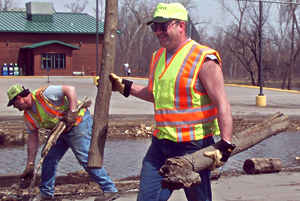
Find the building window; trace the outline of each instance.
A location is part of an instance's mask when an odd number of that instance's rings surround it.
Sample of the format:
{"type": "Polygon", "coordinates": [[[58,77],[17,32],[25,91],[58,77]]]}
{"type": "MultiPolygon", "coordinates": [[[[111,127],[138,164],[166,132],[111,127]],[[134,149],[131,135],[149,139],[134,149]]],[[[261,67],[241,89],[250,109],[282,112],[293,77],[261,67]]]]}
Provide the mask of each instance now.
{"type": "Polygon", "coordinates": [[[42,69],[65,69],[66,67],[66,65],[65,54],[46,53],[45,53],[40,57],[42,57],[41,62],[42,63],[41,66],[42,69]]]}

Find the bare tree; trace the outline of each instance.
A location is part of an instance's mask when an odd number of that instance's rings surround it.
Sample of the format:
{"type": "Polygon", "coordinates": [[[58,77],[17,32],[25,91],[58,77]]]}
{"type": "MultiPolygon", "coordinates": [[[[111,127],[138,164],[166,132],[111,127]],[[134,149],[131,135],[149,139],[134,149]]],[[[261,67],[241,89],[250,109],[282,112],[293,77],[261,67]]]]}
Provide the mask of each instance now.
{"type": "Polygon", "coordinates": [[[2,10],[3,11],[7,11],[12,8],[13,8],[14,2],[14,0],[0,0],[0,12],[2,10]]]}
{"type": "Polygon", "coordinates": [[[153,45],[156,41],[152,41],[152,46],[148,39],[149,38],[148,33],[149,29],[146,23],[151,17],[155,2],[148,0],[141,0],[137,1],[133,0],[124,0],[120,9],[119,13],[119,26],[120,32],[118,45],[119,45],[118,51],[119,59],[116,70],[120,73],[124,72],[122,68],[122,63],[129,63],[134,74],[143,74],[147,73],[149,60],[151,58],[151,54],[147,55],[148,53],[145,47],[149,50],[153,50],[153,45]]]}
{"type": "MultiPolygon", "coordinates": [[[[99,17],[98,15],[99,19],[97,19],[103,22],[104,21],[105,13],[105,0],[99,0],[98,3],[99,3],[98,7],[98,11],[99,17]]],[[[96,13],[96,8],[93,8],[94,13],[96,13]]]]}
{"type": "MultiPolygon", "coordinates": [[[[249,73],[249,77],[253,85],[257,85],[258,76],[259,56],[259,27],[259,18],[258,5],[256,2],[240,1],[236,1],[235,4],[239,11],[235,12],[228,6],[228,1],[223,0],[222,4],[225,10],[233,16],[234,21],[232,25],[225,30],[227,37],[230,38],[231,43],[229,44],[228,48],[236,58],[238,62],[242,64],[243,68],[249,73]]],[[[268,6],[264,6],[262,24],[265,25],[267,21],[269,15],[270,5],[266,5],[268,6]]],[[[267,39],[266,35],[263,36],[263,43],[267,39]]],[[[265,59],[265,56],[262,58],[265,59]]]]}
{"type": "MultiPolygon", "coordinates": [[[[298,35],[298,39],[300,35],[300,31],[298,26],[298,22],[296,14],[297,5],[296,4],[292,4],[288,5],[289,4],[285,5],[281,5],[279,10],[281,23],[282,26],[285,26],[286,35],[285,40],[285,44],[289,43],[291,45],[283,50],[287,53],[289,54],[285,57],[283,57],[283,59],[287,68],[283,68],[282,77],[282,81],[281,88],[284,89],[284,88],[291,89],[292,87],[292,83],[295,66],[297,57],[299,55],[300,51],[300,47],[296,42],[296,36],[295,34],[297,30],[298,35]],[[285,50],[288,49],[288,51],[285,50]]],[[[290,0],[285,1],[288,2],[295,2],[291,0],[290,0]]]]}
{"type": "MultiPolygon", "coordinates": [[[[146,24],[152,17],[153,11],[158,2],[169,2],[171,1],[148,0],[124,0],[120,2],[119,21],[119,26],[120,32],[117,52],[118,58],[119,58],[115,69],[117,73],[124,73],[124,70],[122,68],[122,64],[127,63],[132,67],[132,73],[135,75],[141,75],[145,76],[148,72],[149,64],[152,54],[154,50],[159,48],[159,43],[155,36],[150,29],[146,24]]],[[[188,9],[192,8],[192,0],[181,0],[175,2],[180,2],[188,9]]],[[[195,20],[193,24],[198,24],[195,20]]]]}
{"type": "Polygon", "coordinates": [[[70,3],[65,4],[64,7],[70,10],[70,12],[77,13],[82,13],[85,9],[88,3],[88,0],[82,0],[84,1],[78,0],[76,0],[70,3]]]}

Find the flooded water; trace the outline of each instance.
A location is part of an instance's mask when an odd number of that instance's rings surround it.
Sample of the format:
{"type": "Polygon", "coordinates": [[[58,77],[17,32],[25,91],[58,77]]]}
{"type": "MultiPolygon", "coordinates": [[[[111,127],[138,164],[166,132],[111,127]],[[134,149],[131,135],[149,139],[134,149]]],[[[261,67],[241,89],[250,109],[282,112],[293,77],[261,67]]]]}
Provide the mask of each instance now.
{"type": "MultiPolygon", "coordinates": [[[[139,175],[142,164],[142,160],[151,141],[150,139],[114,139],[112,140],[107,140],[105,151],[104,166],[112,178],[113,179],[118,179],[126,177],[139,175]]],[[[256,157],[265,157],[280,158],[284,167],[291,167],[300,166],[300,162],[295,161],[296,156],[300,156],[300,133],[282,133],[266,140],[245,151],[230,158],[223,168],[226,171],[232,171],[237,170],[241,172],[244,161],[249,158],[256,157]]],[[[26,162],[26,147],[20,148],[10,148],[0,149],[0,174],[13,174],[22,172],[26,162]]],[[[70,149],[65,155],[59,164],[57,174],[62,175],[82,169],[70,149]]]]}

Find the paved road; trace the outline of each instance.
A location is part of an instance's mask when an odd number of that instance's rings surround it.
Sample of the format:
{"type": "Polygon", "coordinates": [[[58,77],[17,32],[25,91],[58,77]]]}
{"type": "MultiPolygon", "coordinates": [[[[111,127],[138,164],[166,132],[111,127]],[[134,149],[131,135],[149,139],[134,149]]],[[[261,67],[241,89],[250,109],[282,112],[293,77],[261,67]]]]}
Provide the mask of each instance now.
{"type": "MultiPolygon", "coordinates": [[[[278,111],[280,111],[289,116],[298,116],[300,113],[300,93],[297,91],[288,92],[283,90],[277,90],[264,88],[263,92],[267,99],[267,107],[256,107],[256,97],[259,92],[259,88],[255,87],[243,87],[235,85],[226,85],[226,89],[231,106],[233,115],[247,115],[251,116],[262,115],[270,115],[278,111]]],[[[64,77],[59,76],[53,77],[49,77],[49,82],[47,76],[43,77],[0,77],[0,82],[1,86],[0,91],[0,108],[1,116],[8,116],[23,115],[12,107],[7,108],[7,99],[6,92],[8,87],[13,84],[19,83],[32,90],[42,86],[46,86],[50,84],[67,84],[76,86],[79,97],[87,96],[94,100],[97,94],[97,89],[94,84],[92,77],[70,77],[72,76],[64,77]]],[[[153,114],[153,104],[143,101],[131,96],[127,98],[125,98],[118,93],[113,93],[110,104],[110,114],[153,114]]],[[[145,85],[147,84],[146,80],[138,79],[132,79],[135,83],[139,83],[145,85]]],[[[90,110],[93,114],[94,108],[94,102],[90,110]]]]}

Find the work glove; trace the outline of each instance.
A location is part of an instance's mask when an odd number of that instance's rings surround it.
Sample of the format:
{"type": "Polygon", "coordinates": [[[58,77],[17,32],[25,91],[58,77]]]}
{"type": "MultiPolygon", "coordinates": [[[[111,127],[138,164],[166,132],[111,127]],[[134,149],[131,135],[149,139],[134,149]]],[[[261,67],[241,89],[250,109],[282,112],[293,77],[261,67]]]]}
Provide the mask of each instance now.
{"type": "Polygon", "coordinates": [[[223,166],[226,161],[227,163],[227,161],[230,156],[232,152],[235,148],[236,147],[234,144],[230,144],[225,141],[222,138],[222,140],[214,145],[215,150],[211,151],[207,151],[203,153],[203,155],[212,159],[213,161],[213,163],[210,168],[212,170],[219,167],[223,166]]]}
{"type": "Polygon", "coordinates": [[[78,115],[78,111],[74,111],[68,110],[64,113],[64,115],[62,119],[66,124],[67,128],[67,130],[68,130],[73,127],[77,120],[78,115]]]}
{"type": "Polygon", "coordinates": [[[112,84],[112,91],[118,91],[123,95],[126,97],[128,97],[130,94],[131,87],[133,83],[133,82],[129,80],[123,79],[115,74],[114,73],[110,73],[110,80],[112,84]]]}
{"type": "Polygon", "coordinates": [[[27,163],[26,167],[22,174],[20,176],[21,179],[26,179],[27,181],[27,179],[31,180],[33,178],[34,174],[34,163],[32,162],[28,162],[30,163],[27,163]]]}

